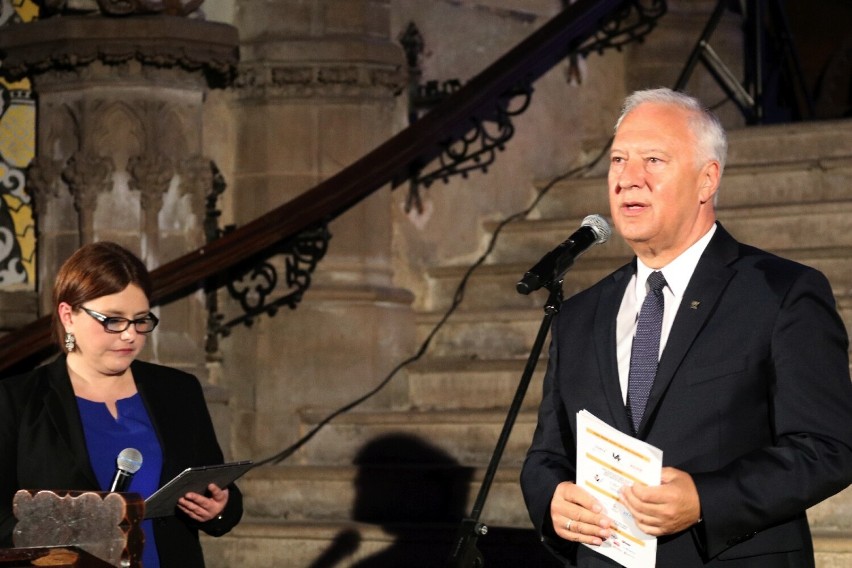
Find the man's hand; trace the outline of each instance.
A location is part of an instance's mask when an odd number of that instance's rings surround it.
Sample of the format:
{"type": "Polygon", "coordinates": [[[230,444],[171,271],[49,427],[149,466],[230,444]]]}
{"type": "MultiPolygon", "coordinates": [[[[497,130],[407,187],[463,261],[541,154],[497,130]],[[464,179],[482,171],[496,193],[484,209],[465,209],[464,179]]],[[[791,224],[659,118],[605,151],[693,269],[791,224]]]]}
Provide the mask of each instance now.
{"type": "Polygon", "coordinates": [[[571,482],[563,482],[558,485],[551,502],[551,518],[556,534],[564,539],[572,541],[594,545],[599,545],[611,535],[609,529],[612,523],[606,515],[602,514],[603,508],[588,492],[571,482]]]}
{"type": "Polygon", "coordinates": [[[661,486],[647,486],[639,484],[622,488],[620,501],[625,505],[633,516],[637,526],[644,532],[652,536],[659,536],[676,533],[686,529],[699,521],[701,514],[699,497],[692,477],[685,472],[671,467],[666,467],[662,469],[661,486]]]}

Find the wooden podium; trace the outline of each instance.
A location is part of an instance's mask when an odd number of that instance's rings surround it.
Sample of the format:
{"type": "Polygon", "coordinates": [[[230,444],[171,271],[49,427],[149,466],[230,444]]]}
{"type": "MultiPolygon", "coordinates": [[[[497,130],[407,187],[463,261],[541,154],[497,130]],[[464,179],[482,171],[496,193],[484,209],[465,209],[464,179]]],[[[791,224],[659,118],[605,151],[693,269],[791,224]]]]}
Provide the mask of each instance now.
{"type": "Polygon", "coordinates": [[[13,511],[18,521],[13,532],[14,548],[0,551],[0,568],[24,566],[50,566],[84,568],[107,568],[111,566],[126,568],[140,568],[144,536],[141,526],[144,515],[144,502],[140,495],[133,493],[84,492],[77,491],[19,490],[13,498],[13,511]]]}
{"type": "Polygon", "coordinates": [[[61,568],[110,568],[114,566],[102,560],[77,547],[35,547],[31,548],[22,548],[0,549],[0,568],[46,567],[61,568]]]}

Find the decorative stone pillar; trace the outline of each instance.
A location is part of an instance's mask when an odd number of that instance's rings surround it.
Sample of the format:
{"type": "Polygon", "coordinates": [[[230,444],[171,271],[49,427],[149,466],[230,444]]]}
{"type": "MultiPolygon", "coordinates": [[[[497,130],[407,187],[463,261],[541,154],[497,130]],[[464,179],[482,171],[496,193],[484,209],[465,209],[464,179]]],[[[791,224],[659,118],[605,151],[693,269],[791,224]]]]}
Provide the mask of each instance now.
{"type": "MultiPolygon", "coordinates": [[[[235,172],[227,177],[235,199],[231,215],[239,226],[290,200],[349,165],[405,126],[405,111],[396,95],[406,87],[404,53],[390,34],[391,0],[238,0],[236,12],[242,36],[240,71],[234,95],[237,132],[235,172]]],[[[276,452],[299,436],[299,411],[307,407],[335,409],[374,388],[394,365],[413,353],[414,330],[410,292],[393,287],[391,266],[392,208],[390,188],[381,190],[331,223],[328,251],[314,272],[312,283],[297,309],[259,318],[251,328],[238,327],[220,343],[223,355],[223,375],[241,383],[256,376],[250,388],[234,388],[233,410],[241,414],[235,436],[251,458],[276,452]]],[[[402,399],[405,379],[403,375],[359,409],[391,405],[402,399]]]]}
{"type": "MultiPolygon", "coordinates": [[[[210,160],[204,156],[202,110],[207,90],[228,85],[234,77],[238,55],[238,39],[235,27],[184,16],[196,9],[202,0],[181,1],[43,0],[40,21],[3,27],[0,44],[4,59],[1,71],[9,78],[30,76],[37,101],[36,157],[28,171],[27,189],[33,197],[38,231],[38,274],[42,314],[50,313],[50,290],[58,267],[79,245],[100,240],[115,240],[139,254],[152,269],[203,244],[203,194],[211,191],[210,160]],[[165,217],[172,225],[160,224],[165,217]]],[[[160,307],[162,323],[150,342],[148,357],[204,375],[203,333],[206,316],[203,299],[192,297],[160,307]]]]}
{"type": "Polygon", "coordinates": [[[110,190],[113,185],[112,178],[115,168],[112,160],[107,157],[78,151],[69,158],[65,167],[62,172],[62,178],[65,182],[73,198],[74,207],[78,214],[79,244],[84,245],[94,242],[94,214],[99,195],[110,190]]]}

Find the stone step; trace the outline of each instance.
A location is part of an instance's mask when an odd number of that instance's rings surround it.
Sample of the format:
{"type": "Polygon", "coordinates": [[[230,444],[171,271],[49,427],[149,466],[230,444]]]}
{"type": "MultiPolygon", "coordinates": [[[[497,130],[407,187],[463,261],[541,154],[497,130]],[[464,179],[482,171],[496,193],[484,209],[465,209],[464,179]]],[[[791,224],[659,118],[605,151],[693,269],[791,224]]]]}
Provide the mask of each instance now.
{"type": "MultiPolygon", "coordinates": [[[[434,336],[428,349],[428,360],[448,358],[454,359],[489,360],[502,359],[527,360],[544,316],[542,309],[484,309],[458,311],[454,313],[434,336]]],[[[418,340],[422,341],[441,320],[443,313],[439,312],[421,313],[417,317],[417,330],[418,340]]]]}
{"type": "MultiPolygon", "coordinates": [[[[466,360],[473,366],[475,361],[507,360],[526,361],[529,355],[543,319],[543,310],[538,309],[473,309],[455,312],[434,335],[427,352],[427,361],[446,359],[451,360],[466,360]]],[[[422,341],[434,328],[444,316],[443,311],[417,314],[417,331],[418,341],[422,341]]],[[[845,324],[848,336],[852,337],[852,293],[836,295],[837,308],[845,324]]],[[[547,358],[547,346],[542,351],[542,362],[547,358]]]]}
{"type": "Polygon", "coordinates": [[[852,120],[815,121],[750,127],[729,131],[728,136],[729,147],[728,156],[728,163],[733,166],[771,166],[776,164],[814,160],[827,160],[852,156],[852,120]]]}
{"type": "MultiPolygon", "coordinates": [[[[327,465],[358,464],[363,457],[387,447],[397,445],[403,451],[409,448],[418,448],[419,454],[430,456],[429,463],[463,464],[469,466],[483,466],[488,464],[506,420],[506,410],[462,410],[402,411],[354,411],[340,415],[318,431],[311,441],[292,456],[291,465],[327,465]]],[[[500,464],[505,467],[520,466],[531,441],[536,421],[536,413],[530,409],[519,413],[508,440],[500,464]]],[[[305,409],[299,414],[306,432],[332,412],[326,409],[305,409]]]]}
{"type": "MultiPolygon", "coordinates": [[[[515,397],[527,363],[527,359],[440,358],[430,357],[425,361],[411,366],[408,371],[409,398],[412,408],[420,410],[485,409],[508,409],[515,397]]],[[[547,352],[545,348],[537,363],[523,400],[522,408],[535,410],[539,404],[543,378],[547,363],[547,352]]]]}
{"type": "MultiPolygon", "coordinates": [[[[432,464],[414,461],[422,457],[389,455],[384,458],[395,463],[352,466],[268,466],[252,471],[238,481],[244,497],[245,519],[251,521],[268,521],[285,519],[289,521],[331,522],[343,519],[374,523],[397,522],[419,523],[430,522],[453,522],[469,515],[482,486],[485,469],[445,463],[432,464]]],[[[507,527],[528,528],[532,526],[526,512],[519,484],[520,469],[516,467],[505,467],[497,469],[480,517],[481,522],[507,527]]]]}
{"type": "MultiPolygon", "coordinates": [[[[220,539],[202,538],[209,567],[252,566],[260,558],[268,565],[305,566],[347,566],[392,547],[425,547],[422,553],[448,554],[459,523],[453,519],[467,517],[482,483],[483,469],[423,464],[407,466],[335,467],[268,466],[248,473],[239,483],[245,499],[246,518],[228,535],[220,539]],[[333,553],[339,563],[315,564],[321,559],[328,561],[333,553]]],[[[541,561],[539,543],[533,538],[520,493],[517,468],[499,468],[479,520],[489,527],[489,533],[479,540],[478,547],[484,553],[507,538],[541,561]]],[[[814,536],[818,567],[848,566],[852,556],[852,488],[810,509],[808,514],[814,536]]],[[[444,558],[434,556],[429,565],[443,565],[444,558]]],[[[549,565],[523,563],[512,566],[549,565]]]]}
{"type": "MultiPolygon", "coordinates": [[[[509,315],[524,310],[542,310],[548,295],[547,290],[540,290],[528,295],[518,294],[516,284],[535,261],[522,264],[515,262],[496,265],[482,265],[468,277],[462,303],[458,305],[451,318],[463,312],[470,311],[507,310],[507,316],[499,318],[506,321],[509,315]]],[[[780,250],[770,251],[822,271],[831,284],[834,294],[838,298],[852,294],[852,245],[846,247],[800,250],[780,250]]],[[[591,286],[627,262],[628,258],[610,259],[593,257],[591,252],[582,258],[565,274],[562,288],[565,298],[569,297],[591,286]]],[[[432,297],[428,303],[430,312],[444,313],[450,306],[457,287],[468,267],[447,267],[430,271],[430,293],[432,297]]]]}
{"type": "MultiPolygon", "coordinates": [[[[447,560],[456,541],[457,525],[427,526],[385,526],[348,522],[324,523],[258,522],[244,521],[225,536],[217,538],[201,535],[207,568],[259,567],[274,566],[301,568],[371,566],[417,568],[433,568],[447,565],[447,560]]],[[[562,565],[549,556],[531,529],[518,529],[489,526],[489,532],[476,540],[476,547],[483,555],[484,565],[490,568],[557,568],[562,565]]],[[[847,568],[852,565],[852,531],[813,530],[816,565],[820,568],[847,568]]]]}
{"type": "MultiPolygon", "coordinates": [[[[774,251],[784,251],[789,255],[813,254],[820,249],[841,249],[852,246],[852,200],[823,203],[719,210],[718,218],[729,232],[741,242],[774,251]]],[[[530,266],[564,240],[581,224],[582,219],[563,219],[522,220],[505,226],[492,254],[488,260],[488,264],[526,263],[530,266]]],[[[586,262],[588,258],[622,258],[631,256],[631,252],[622,239],[615,236],[603,245],[593,246],[577,263],[586,262]]],[[[486,229],[491,232],[493,225],[489,224],[486,229]]]]}
{"type": "MultiPolygon", "coordinates": [[[[385,449],[387,453],[379,457],[390,463],[353,466],[295,466],[289,465],[267,466],[250,471],[238,482],[244,498],[245,520],[253,522],[265,522],[284,519],[293,522],[332,522],[344,519],[370,523],[403,522],[413,523],[436,522],[452,522],[457,518],[468,517],[482,487],[486,467],[477,468],[450,463],[431,463],[424,460],[427,456],[411,453],[422,448],[416,443],[404,448],[394,445],[385,449]],[[400,502],[407,502],[404,508],[399,507],[400,502]]],[[[479,519],[487,525],[520,528],[532,527],[527,515],[519,485],[520,467],[500,466],[495,473],[479,519]]],[[[852,531],[852,486],[808,510],[808,517],[812,528],[817,531],[852,531]]]]}
{"type": "MultiPolygon", "coordinates": [[[[852,175],[852,166],[847,156],[842,158],[818,158],[767,165],[731,165],[725,169],[718,198],[718,206],[721,211],[733,208],[762,207],[776,205],[809,204],[847,200],[849,196],[848,181],[852,175]]],[[[591,213],[609,216],[607,181],[605,177],[567,179],[557,183],[544,195],[531,214],[531,218],[582,218],[591,213]]]]}
{"type": "MultiPolygon", "coordinates": [[[[508,262],[501,264],[485,264],[480,266],[468,277],[463,301],[457,311],[493,309],[542,309],[548,295],[546,289],[527,295],[519,294],[516,289],[517,282],[521,280],[524,274],[539,258],[522,263],[518,262],[508,262]]],[[[588,253],[575,263],[564,279],[563,294],[568,297],[590,286],[630,260],[628,255],[618,258],[601,258],[588,253]]],[[[429,307],[434,310],[443,310],[450,306],[460,281],[469,268],[456,266],[445,266],[428,271],[431,282],[429,307]]]]}
{"type": "MultiPolygon", "coordinates": [[[[310,568],[331,567],[340,568],[373,566],[384,568],[431,568],[445,566],[457,541],[458,524],[399,524],[380,525],[342,521],[323,523],[286,522],[258,522],[244,521],[224,537],[201,536],[207,568],[262,567],[310,568]]],[[[532,529],[489,526],[487,534],[476,539],[476,547],[481,553],[487,568],[557,568],[561,565],[547,553],[532,529]]]]}

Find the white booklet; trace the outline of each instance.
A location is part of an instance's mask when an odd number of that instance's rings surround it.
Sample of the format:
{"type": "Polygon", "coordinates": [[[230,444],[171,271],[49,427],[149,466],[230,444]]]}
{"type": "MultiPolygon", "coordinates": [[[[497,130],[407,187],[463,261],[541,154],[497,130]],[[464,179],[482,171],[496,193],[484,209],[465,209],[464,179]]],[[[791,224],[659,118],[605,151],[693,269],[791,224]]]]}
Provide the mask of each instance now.
{"type": "Polygon", "coordinates": [[[619,491],[623,486],[638,483],[649,485],[659,485],[661,481],[662,451],[655,447],[615,429],[585,410],[580,410],[577,415],[577,484],[592,494],[604,506],[604,511],[614,523],[610,537],[600,546],[588,546],[593,550],[616,561],[626,568],[651,568],[655,566],[657,542],[656,538],[641,531],[636,525],[631,514],[619,501],[619,491]]]}

